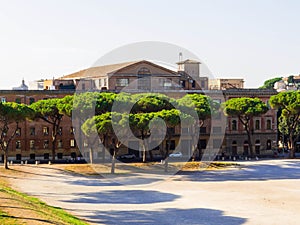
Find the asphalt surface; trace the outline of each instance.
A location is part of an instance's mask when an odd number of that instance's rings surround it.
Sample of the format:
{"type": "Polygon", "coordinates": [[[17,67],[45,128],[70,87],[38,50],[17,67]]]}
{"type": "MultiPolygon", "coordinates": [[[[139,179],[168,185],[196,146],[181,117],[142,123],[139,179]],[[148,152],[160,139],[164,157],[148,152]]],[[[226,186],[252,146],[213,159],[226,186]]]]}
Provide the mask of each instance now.
{"type": "Polygon", "coordinates": [[[264,224],[280,225],[299,224],[300,218],[300,160],[267,160],[265,161],[242,162],[242,167],[231,170],[221,171],[187,172],[168,177],[154,175],[147,176],[136,174],[130,177],[119,176],[110,180],[98,177],[85,177],[65,172],[53,166],[32,165],[14,166],[17,170],[24,170],[24,177],[10,177],[11,181],[14,187],[21,191],[38,197],[49,204],[63,208],[80,217],[85,219],[94,224],[131,224],[135,225],[146,224],[219,224],[226,225],[253,224],[257,225],[264,224]],[[135,178],[144,182],[136,182],[135,178]],[[127,180],[127,186],[123,182],[127,180]]]}

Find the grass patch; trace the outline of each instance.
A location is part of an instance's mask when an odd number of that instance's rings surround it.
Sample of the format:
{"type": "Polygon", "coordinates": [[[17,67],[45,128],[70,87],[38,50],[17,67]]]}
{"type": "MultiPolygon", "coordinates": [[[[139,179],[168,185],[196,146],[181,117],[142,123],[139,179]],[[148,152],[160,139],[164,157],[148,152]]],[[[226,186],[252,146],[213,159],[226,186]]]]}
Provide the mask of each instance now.
{"type": "MultiPolygon", "coordinates": [[[[7,199],[5,203],[7,206],[9,203],[9,207],[3,208],[0,212],[0,224],[24,224],[24,219],[30,224],[34,224],[34,221],[56,224],[69,225],[86,225],[89,224],[68,213],[59,207],[55,207],[48,205],[37,198],[29,196],[23,193],[17,191],[13,189],[8,185],[6,181],[1,178],[0,183],[0,194],[1,196],[0,200],[0,204],[7,199]],[[29,221],[33,221],[32,223],[29,221]]],[[[10,170],[8,173],[12,173],[10,170]]],[[[2,170],[1,172],[6,172],[2,170]]]]}
{"type": "Polygon", "coordinates": [[[12,216],[11,216],[5,212],[4,212],[0,210],[0,224],[3,225],[16,225],[20,224],[17,219],[12,216]]]}

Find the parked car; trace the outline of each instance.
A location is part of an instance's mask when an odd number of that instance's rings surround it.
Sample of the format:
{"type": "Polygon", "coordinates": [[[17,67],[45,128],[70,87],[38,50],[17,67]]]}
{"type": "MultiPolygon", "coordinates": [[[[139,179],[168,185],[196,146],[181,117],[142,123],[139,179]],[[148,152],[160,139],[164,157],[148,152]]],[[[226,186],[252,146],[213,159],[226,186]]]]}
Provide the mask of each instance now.
{"type": "Polygon", "coordinates": [[[125,154],[118,156],[118,159],[135,159],[136,158],[135,154],[131,154],[127,153],[129,154],[125,154]]]}
{"type": "Polygon", "coordinates": [[[179,158],[183,156],[181,152],[177,152],[169,154],[169,157],[174,158],[179,158]]]}

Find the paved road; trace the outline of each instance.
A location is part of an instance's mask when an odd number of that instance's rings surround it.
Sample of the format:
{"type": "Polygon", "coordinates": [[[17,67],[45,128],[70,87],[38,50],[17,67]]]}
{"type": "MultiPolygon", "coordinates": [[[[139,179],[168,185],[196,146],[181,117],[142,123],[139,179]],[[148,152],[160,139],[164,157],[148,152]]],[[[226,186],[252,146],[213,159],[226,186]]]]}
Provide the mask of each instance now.
{"type": "Polygon", "coordinates": [[[213,172],[181,173],[166,180],[157,182],[162,177],[154,177],[144,180],[144,185],[122,185],[108,180],[95,177],[86,177],[73,175],[62,171],[52,166],[14,166],[15,169],[26,171],[23,178],[11,178],[12,182],[17,189],[40,198],[50,204],[64,208],[76,215],[96,224],[131,224],[135,225],[146,224],[219,224],[226,225],[253,224],[257,225],[264,224],[286,224],[299,224],[300,218],[300,161],[294,160],[286,160],[282,161],[270,160],[243,163],[241,169],[213,172]]]}

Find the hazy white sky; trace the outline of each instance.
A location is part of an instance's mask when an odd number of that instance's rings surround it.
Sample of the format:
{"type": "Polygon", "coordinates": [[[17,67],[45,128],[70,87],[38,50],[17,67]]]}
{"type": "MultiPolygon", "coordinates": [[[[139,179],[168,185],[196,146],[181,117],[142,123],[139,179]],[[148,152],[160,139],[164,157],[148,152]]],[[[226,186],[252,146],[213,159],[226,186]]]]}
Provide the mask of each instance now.
{"type": "Polygon", "coordinates": [[[25,0],[0,0],[0,60],[1,72],[0,89],[10,89],[14,86],[18,86],[24,77],[27,83],[35,79],[58,77],[89,67],[100,57],[113,49],[132,42],[147,41],[163,41],[181,46],[191,51],[204,61],[215,77],[244,77],[246,87],[256,87],[261,85],[264,80],[273,77],[300,73],[300,1],[252,0],[209,0],[205,1],[193,0],[180,1],[176,0],[109,0],[25,0]]]}

